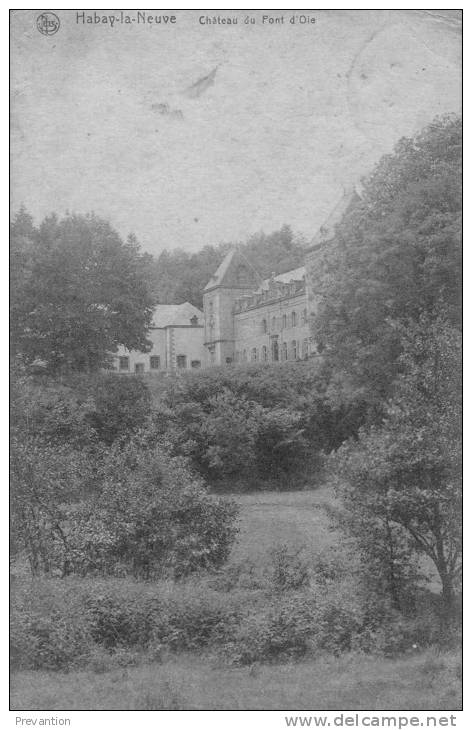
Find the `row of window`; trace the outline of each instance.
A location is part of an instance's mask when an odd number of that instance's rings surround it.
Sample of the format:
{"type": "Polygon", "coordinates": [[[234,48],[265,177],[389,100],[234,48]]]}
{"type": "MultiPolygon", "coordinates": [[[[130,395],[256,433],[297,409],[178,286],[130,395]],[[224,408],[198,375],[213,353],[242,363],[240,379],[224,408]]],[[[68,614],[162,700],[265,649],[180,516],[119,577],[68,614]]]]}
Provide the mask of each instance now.
{"type": "Polygon", "coordinates": [[[301,344],[296,339],[289,342],[283,342],[280,347],[278,343],[275,339],[270,348],[264,345],[260,350],[255,347],[250,350],[245,349],[240,352],[236,351],[236,362],[257,362],[277,361],[297,360],[299,358],[306,359],[309,354],[309,339],[304,339],[301,344]]]}
{"type": "MultiPolygon", "coordinates": [[[[149,359],[149,366],[150,370],[161,370],[161,361],[160,356],[152,355],[149,359]]],[[[119,357],[118,367],[120,371],[130,371],[130,358],[127,356],[119,357]]],[[[178,355],[176,359],[177,369],[187,369],[187,357],[184,355],[178,355]]],[[[134,369],[135,373],[145,373],[145,367],[144,363],[135,363],[134,369]]],[[[191,360],[191,367],[197,369],[201,367],[201,360],[191,360]]]]}
{"type": "MultiPolygon", "coordinates": [[[[285,329],[290,326],[295,327],[301,324],[303,325],[307,323],[308,316],[305,308],[299,318],[297,312],[293,311],[289,317],[286,313],[282,315],[281,324],[281,328],[285,329]]],[[[275,330],[277,327],[277,317],[273,316],[271,320],[271,331],[275,330]]],[[[268,322],[265,318],[262,321],[262,332],[265,333],[268,331],[268,322]]]]}

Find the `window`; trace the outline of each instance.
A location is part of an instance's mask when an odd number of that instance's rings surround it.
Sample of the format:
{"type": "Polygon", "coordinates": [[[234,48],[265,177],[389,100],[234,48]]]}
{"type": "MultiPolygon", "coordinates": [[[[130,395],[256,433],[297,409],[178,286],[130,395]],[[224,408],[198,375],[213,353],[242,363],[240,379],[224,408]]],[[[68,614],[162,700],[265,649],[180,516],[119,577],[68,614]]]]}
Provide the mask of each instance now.
{"type": "Polygon", "coordinates": [[[185,369],[187,366],[187,359],[185,355],[178,355],[177,358],[177,368],[181,369],[185,369]]]}
{"type": "Polygon", "coordinates": [[[272,317],[272,330],[275,330],[276,328],[276,317],[274,317],[276,316],[272,317]]]}
{"type": "Polygon", "coordinates": [[[251,354],[251,359],[253,362],[257,361],[258,357],[257,348],[253,348],[251,354]]]}
{"type": "Polygon", "coordinates": [[[136,363],[135,366],[135,374],[140,374],[138,375],[144,374],[145,370],[144,365],[144,363],[136,363]]]}
{"type": "Polygon", "coordinates": [[[235,273],[236,285],[246,287],[250,285],[250,280],[249,273],[244,265],[240,264],[235,273]]]}
{"type": "Polygon", "coordinates": [[[267,362],[267,347],[264,345],[262,348],[262,361],[267,362]]]}
{"type": "Polygon", "coordinates": [[[304,324],[306,324],[308,320],[307,314],[307,310],[306,307],[303,311],[303,320],[302,320],[304,324]]]}
{"type": "Polygon", "coordinates": [[[268,320],[264,319],[262,321],[262,332],[265,333],[267,332],[267,321],[268,320]]]}
{"type": "Polygon", "coordinates": [[[291,317],[291,321],[292,327],[295,327],[297,324],[297,316],[296,312],[292,312],[291,317]]]}
{"type": "Polygon", "coordinates": [[[150,356],[150,369],[152,370],[156,370],[160,369],[160,356],[150,356]]]}
{"type": "Polygon", "coordinates": [[[197,369],[201,368],[201,361],[199,360],[192,360],[191,363],[191,367],[195,369],[197,369]]]}
{"type": "Polygon", "coordinates": [[[308,357],[308,339],[304,339],[303,341],[302,350],[302,357],[305,359],[309,358],[308,357]]]}
{"type": "Polygon", "coordinates": [[[287,316],[285,313],[282,318],[282,326],[283,328],[287,328],[287,316]]]}
{"type": "Polygon", "coordinates": [[[287,360],[288,358],[288,353],[287,344],[285,341],[282,346],[282,360],[287,360]]]}
{"type": "Polygon", "coordinates": [[[193,315],[190,319],[191,326],[195,327],[196,326],[198,325],[198,317],[195,315],[193,315]]]}
{"type": "Polygon", "coordinates": [[[119,357],[119,370],[122,371],[129,371],[129,357],[125,356],[121,357],[119,357]]]}
{"type": "Polygon", "coordinates": [[[297,343],[294,339],[291,343],[291,359],[296,360],[297,358],[297,343]]]}
{"type": "Polygon", "coordinates": [[[272,341],[272,360],[276,363],[279,359],[279,349],[278,344],[276,336],[272,341]]]}
{"type": "Polygon", "coordinates": [[[243,362],[246,362],[247,360],[247,353],[246,349],[244,349],[242,354],[242,358],[243,362]]]}

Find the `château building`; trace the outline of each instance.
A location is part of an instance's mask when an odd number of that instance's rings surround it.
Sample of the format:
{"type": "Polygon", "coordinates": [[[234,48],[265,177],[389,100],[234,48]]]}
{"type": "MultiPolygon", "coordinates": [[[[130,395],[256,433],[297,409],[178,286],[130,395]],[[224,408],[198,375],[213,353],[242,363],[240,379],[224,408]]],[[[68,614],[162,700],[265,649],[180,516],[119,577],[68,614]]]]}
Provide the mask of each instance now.
{"type": "Polygon", "coordinates": [[[262,280],[246,258],[237,250],[230,251],[204,289],[204,343],[207,353],[206,366],[253,362],[275,362],[308,358],[314,348],[310,339],[305,266],[277,275],[273,274],[269,279],[262,280]]]}
{"type": "Polygon", "coordinates": [[[115,357],[115,368],[121,373],[146,373],[171,372],[216,366],[247,363],[263,363],[305,360],[317,354],[316,344],[311,335],[310,320],[316,313],[316,293],[313,288],[311,272],[317,268],[323,248],[333,237],[334,227],[357,194],[350,192],[345,194],[305,251],[305,266],[263,279],[239,249],[230,250],[204,289],[203,298],[203,312],[188,302],[178,305],[157,305],[149,338],[153,342],[150,353],[130,352],[121,347],[115,357]]]}

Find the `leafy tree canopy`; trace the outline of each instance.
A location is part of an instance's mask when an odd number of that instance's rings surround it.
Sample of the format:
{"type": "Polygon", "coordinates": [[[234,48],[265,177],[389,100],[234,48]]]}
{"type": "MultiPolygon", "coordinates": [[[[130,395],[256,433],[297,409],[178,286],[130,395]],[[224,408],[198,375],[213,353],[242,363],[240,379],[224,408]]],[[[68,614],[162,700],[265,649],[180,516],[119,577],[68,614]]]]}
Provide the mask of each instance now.
{"type": "MultiPolygon", "coordinates": [[[[453,607],[456,582],[461,570],[461,403],[460,333],[441,315],[429,322],[423,314],[418,322],[398,329],[404,351],[402,355],[403,373],[395,380],[393,398],[388,404],[386,417],[382,424],[360,430],[358,441],[345,443],[333,458],[348,511],[361,522],[364,538],[378,552],[372,529],[365,530],[369,520],[395,526],[401,530],[396,533],[395,542],[409,539],[415,550],[431,559],[441,580],[444,604],[448,614],[453,607]]],[[[390,574],[398,567],[392,564],[390,574]]]]}
{"type": "Polygon", "coordinates": [[[148,350],[149,346],[146,336],[151,322],[154,303],[149,276],[150,256],[141,253],[134,237],[130,236],[125,244],[107,222],[94,215],[68,215],[61,220],[54,214],[45,218],[38,228],[34,228],[31,217],[22,208],[13,220],[11,234],[12,262],[12,300],[11,314],[12,354],[21,356],[26,365],[41,360],[50,372],[91,371],[107,364],[109,355],[120,343],[131,349],[148,350]]]}
{"type": "Polygon", "coordinates": [[[313,326],[314,335],[335,373],[356,392],[378,403],[389,396],[392,381],[401,370],[401,343],[396,322],[417,321],[421,315],[439,309],[451,324],[458,325],[460,318],[461,233],[461,121],[454,117],[446,117],[436,121],[412,139],[401,139],[392,154],[385,156],[366,180],[362,199],[353,202],[337,228],[334,239],[321,251],[319,260],[312,273],[318,309],[313,326]]]}

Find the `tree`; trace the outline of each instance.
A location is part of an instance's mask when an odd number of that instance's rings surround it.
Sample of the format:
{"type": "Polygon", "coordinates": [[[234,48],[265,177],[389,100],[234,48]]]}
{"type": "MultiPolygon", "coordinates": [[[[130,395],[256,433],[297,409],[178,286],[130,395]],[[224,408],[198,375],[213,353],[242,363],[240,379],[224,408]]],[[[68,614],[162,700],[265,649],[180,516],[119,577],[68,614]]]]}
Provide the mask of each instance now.
{"type": "Polygon", "coordinates": [[[313,333],[335,376],[343,382],[345,395],[349,390],[374,403],[382,402],[391,395],[391,385],[402,368],[402,347],[396,322],[417,321],[423,313],[432,312],[439,304],[444,315],[454,327],[460,322],[461,236],[461,121],[454,117],[445,117],[434,122],[413,138],[400,140],[392,154],[384,157],[366,180],[362,198],[351,204],[337,229],[333,240],[324,247],[319,263],[311,273],[319,307],[313,323],[313,333]]]}
{"type": "Polygon", "coordinates": [[[461,341],[459,331],[451,326],[446,316],[439,314],[431,320],[424,314],[418,322],[397,328],[403,352],[400,360],[404,371],[395,381],[393,398],[389,402],[383,423],[361,430],[358,441],[347,443],[337,451],[334,461],[341,484],[341,492],[349,512],[364,522],[365,539],[378,541],[404,560],[407,543],[418,553],[428,556],[434,565],[441,581],[444,615],[450,618],[455,602],[455,585],[461,570],[461,493],[460,446],[461,442],[460,391],[461,374],[460,365],[461,341]],[[374,535],[368,527],[370,521],[384,536],[374,535]]]}
{"type": "Polygon", "coordinates": [[[20,212],[12,223],[12,276],[15,288],[11,318],[12,350],[14,355],[19,355],[27,365],[41,360],[50,372],[90,371],[108,365],[112,353],[121,343],[130,349],[148,350],[150,345],[146,337],[151,322],[154,303],[149,278],[149,257],[140,253],[135,239],[131,236],[125,244],[108,223],[94,215],[68,215],[60,221],[56,215],[47,216],[37,230],[27,225],[25,210],[20,212]]]}

